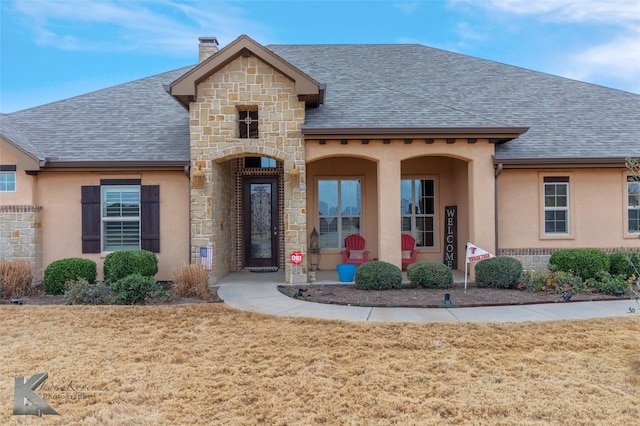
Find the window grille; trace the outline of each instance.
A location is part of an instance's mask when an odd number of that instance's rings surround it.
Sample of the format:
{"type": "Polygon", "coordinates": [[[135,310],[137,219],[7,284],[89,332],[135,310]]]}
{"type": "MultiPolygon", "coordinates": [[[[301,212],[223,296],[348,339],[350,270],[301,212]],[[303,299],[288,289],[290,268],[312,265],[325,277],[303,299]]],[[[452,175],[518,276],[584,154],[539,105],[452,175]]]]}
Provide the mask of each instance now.
{"type": "Polygon", "coordinates": [[[436,207],[435,180],[431,179],[402,179],[401,184],[401,232],[412,235],[416,240],[416,247],[435,247],[436,207]]]}
{"type": "Polygon", "coordinates": [[[544,230],[545,234],[569,234],[569,177],[544,177],[544,230]]]}
{"type": "Polygon", "coordinates": [[[239,111],[239,138],[244,139],[258,139],[258,111],[252,111],[246,110],[244,111],[239,111]]]}

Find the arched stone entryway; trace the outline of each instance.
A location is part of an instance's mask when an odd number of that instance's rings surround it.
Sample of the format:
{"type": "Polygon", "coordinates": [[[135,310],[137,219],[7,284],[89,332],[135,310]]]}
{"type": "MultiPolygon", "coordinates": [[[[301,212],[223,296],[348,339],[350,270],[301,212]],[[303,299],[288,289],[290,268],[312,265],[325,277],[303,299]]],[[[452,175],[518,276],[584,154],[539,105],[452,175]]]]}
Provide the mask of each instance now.
{"type": "MultiPolygon", "coordinates": [[[[213,253],[213,260],[210,274],[212,282],[216,282],[229,273],[250,268],[285,269],[286,276],[291,277],[290,267],[285,253],[306,248],[306,193],[303,184],[293,189],[289,183],[289,175],[285,171],[286,164],[293,164],[284,152],[275,152],[268,156],[253,149],[211,161],[195,160],[205,173],[204,189],[191,189],[191,263],[199,263],[201,259],[200,247],[211,246],[213,253]],[[256,241],[252,244],[251,221],[251,199],[253,190],[258,191],[266,190],[269,194],[269,219],[264,216],[265,211],[254,211],[261,225],[268,225],[269,233],[262,236],[272,238],[268,243],[256,241]],[[267,253],[263,250],[267,245],[272,252],[267,253]]],[[[306,281],[306,275],[295,277],[300,282],[306,281]]],[[[296,271],[301,275],[306,274],[306,270],[296,271]]],[[[304,165],[298,165],[298,169],[304,170],[304,165]]]]}

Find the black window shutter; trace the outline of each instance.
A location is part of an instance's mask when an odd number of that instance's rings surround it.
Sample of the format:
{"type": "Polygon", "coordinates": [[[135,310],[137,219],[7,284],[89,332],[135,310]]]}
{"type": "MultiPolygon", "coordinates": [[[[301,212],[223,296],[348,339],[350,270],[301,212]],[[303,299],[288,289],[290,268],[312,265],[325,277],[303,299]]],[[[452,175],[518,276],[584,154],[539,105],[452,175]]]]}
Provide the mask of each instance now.
{"type": "Polygon", "coordinates": [[[100,197],[100,186],[82,186],[81,191],[82,215],[82,253],[101,253],[101,236],[100,197]]]}
{"type": "Polygon", "coordinates": [[[145,185],[141,187],[141,248],[155,253],[160,252],[160,242],[159,231],[160,227],[159,210],[159,185],[145,185]]]}

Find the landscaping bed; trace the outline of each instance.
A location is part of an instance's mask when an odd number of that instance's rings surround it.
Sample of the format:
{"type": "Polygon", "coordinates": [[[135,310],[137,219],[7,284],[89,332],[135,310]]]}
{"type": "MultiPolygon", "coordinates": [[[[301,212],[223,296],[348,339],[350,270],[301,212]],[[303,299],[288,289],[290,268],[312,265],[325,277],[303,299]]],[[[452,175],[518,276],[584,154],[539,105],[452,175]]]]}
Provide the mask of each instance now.
{"type": "MultiPolygon", "coordinates": [[[[398,289],[382,290],[361,290],[356,288],[354,284],[328,284],[291,286],[287,285],[278,286],[279,291],[288,296],[311,302],[358,306],[401,307],[467,307],[513,305],[537,304],[542,303],[566,303],[561,294],[553,294],[521,290],[486,288],[480,288],[472,283],[468,284],[466,291],[463,283],[455,283],[450,289],[428,289],[412,287],[406,285],[398,289]],[[451,305],[445,305],[445,294],[449,294],[451,305]]],[[[583,301],[610,300],[619,300],[619,297],[597,292],[573,294],[568,303],[583,301]]],[[[621,298],[630,298],[627,293],[621,298]]]]}
{"type": "MultiPolygon", "coordinates": [[[[165,282],[159,282],[168,295],[164,297],[157,297],[147,298],[144,303],[148,305],[175,305],[189,303],[218,303],[222,302],[217,293],[217,287],[210,287],[209,292],[209,297],[205,299],[194,297],[179,297],[173,294],[173,284],[167,281],[165,282]]],[[[49,305],[61,305],[65,304],[63,295],[49,295],[44,293],[42,287],[37,287],[34,293],[30,295],[18,298],[8,299],[0,299],[0,303],[7,304],[49,305]]]]}

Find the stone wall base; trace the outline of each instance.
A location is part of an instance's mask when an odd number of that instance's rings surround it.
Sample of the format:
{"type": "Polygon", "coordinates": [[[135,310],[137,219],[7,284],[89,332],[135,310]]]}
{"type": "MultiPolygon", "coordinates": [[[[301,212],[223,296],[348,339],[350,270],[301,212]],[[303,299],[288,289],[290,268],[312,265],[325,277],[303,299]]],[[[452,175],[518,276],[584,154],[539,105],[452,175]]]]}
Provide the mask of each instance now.
{"type": "MultiPolygon", "coordinates": [[[[522,264],[524,271],[530,271],[534,273],[547,271],[551,255],[557,251],[558,251],[563,249],[544,249],[539,248],[535,249],[501,249],[498,251],[498,255],[512,257],[520,261],[522,264]]],[[[600,248],[607,253],[611,253],[619,251],[625,251],[640,252],[640,248],[622,248],[619,247],[615,248],[600,248]]]]}
{"type": "Polygon", "coordinates": [[[40,215],[42,210],[42,206],[24,205],[2,205],[0,208],[0,260],[9,261],[27,261],[33,264],[34,270],[34,282],[41,282],[43,277],[42,242],[42,232],[40,215]]]}

